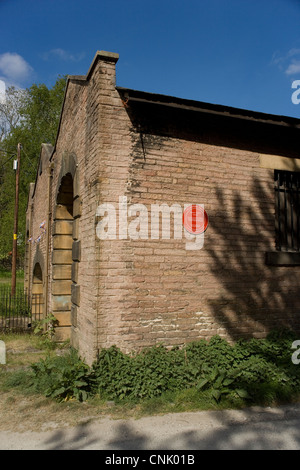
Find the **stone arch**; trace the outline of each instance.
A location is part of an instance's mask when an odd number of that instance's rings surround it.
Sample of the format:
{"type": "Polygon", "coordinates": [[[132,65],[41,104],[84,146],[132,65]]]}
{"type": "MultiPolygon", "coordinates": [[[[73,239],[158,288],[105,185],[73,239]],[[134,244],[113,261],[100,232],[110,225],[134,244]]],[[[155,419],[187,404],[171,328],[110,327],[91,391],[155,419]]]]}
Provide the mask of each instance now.
{"type": "Polygon", "coordinates": [[[60,189],[62,178],[69,173],[73,179],[73,193],[74,199],[79,197],[79,187],[78,168],[77,159],[74,153],[68,154],[70,153],[65,153],[62,158],[61,167],[55,194],[55,199],[56,201],[60,189]]]}
{"type": "Polygon", "coordinates": [[[38,244],[33,258],[33,270],[34,272],[35,265],[38,264],[39,264],[42,271],[42,274],[44,278],[44,272],[45,266],[44,257],[39,245],[38,244]]]}
{"type": "Polygon", "coordinates": [[[76,157],[72,155],[65,154],[62,159],[62,163],[55,195],[55,200],[54,221],[52,235],[53,244],[52,273],[52,312],[58,321],[58,325],[56,329],[56,341],[62,341],[71,338],[72,342],[71,332],[77,327],[74,321],[74,308],[79,305],[79,296],[78,298],[79,287],[77,283],[78,263],[80,260],[77,253],[79,244],[78,239],[78,210],[80,199],[78,192],[78,181],[76,157]]]}
{"type": "Polygon", "coordinates": [[[38,246],[33,260],[32,282],[31,303],[32,320],[41,320],[45,315],[44,309],[45,305],[44,292],[44,287],[45,283],[44,278],[44,258],[38,246]]]}
{"type": "Polygon", "coordinates": [[[43,275],[41,267],[39,263],[36,263],[33,270],[33,284],[32,293],[35,294],[43,294],[43,275]]]}

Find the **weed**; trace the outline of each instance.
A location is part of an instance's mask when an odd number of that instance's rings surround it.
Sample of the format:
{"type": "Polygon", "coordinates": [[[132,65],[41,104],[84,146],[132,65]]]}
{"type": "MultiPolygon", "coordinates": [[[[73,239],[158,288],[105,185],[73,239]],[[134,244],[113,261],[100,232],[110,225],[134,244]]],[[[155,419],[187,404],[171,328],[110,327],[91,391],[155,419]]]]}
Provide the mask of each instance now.
{"type": "Polygon", "coordinates": [[[97,360],[90,368],[85,364],[74,350],[62,357],[54,357],[42,360],[32,366],[32,382],[36,390],[58,400],[68,400],[72,398],[83,401],[90,397],[99,396],[101,400],[114,400],[116,404],[121,403],[143,404],[147,409],[185,409],[189,402],[193,408],[214,407],[214,403],[221,406],[240,407],[246,404],[267,404],[291,400],[297,396],[300,383],[300,369],[291,362],[291,345],[295,337],[291,332],[271,333],[266,339],[239,340],[234,346],[217,336],[208,341],[200,341],[189,344],[182,348],[166,349],[162,344],[146,349],[136,354],[124,354],[115,346],[101,351],[97,360]]]}

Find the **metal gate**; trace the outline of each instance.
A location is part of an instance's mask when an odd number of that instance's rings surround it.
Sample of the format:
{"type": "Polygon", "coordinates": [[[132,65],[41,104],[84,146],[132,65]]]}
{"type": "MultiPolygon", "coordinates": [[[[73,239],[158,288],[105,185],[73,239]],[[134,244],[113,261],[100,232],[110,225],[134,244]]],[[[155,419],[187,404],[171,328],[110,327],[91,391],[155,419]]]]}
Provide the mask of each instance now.
{"type": "Polygon", "coordinates": [[[19,332],[23,331],[30,332],[33,324],[43,318],[43,294],[33,294],[29,295],[23,288],[17,288],[15,295],[11,296],[11,290],[10,286],[0,286],[0,331],[6,331],[19,332]]]}

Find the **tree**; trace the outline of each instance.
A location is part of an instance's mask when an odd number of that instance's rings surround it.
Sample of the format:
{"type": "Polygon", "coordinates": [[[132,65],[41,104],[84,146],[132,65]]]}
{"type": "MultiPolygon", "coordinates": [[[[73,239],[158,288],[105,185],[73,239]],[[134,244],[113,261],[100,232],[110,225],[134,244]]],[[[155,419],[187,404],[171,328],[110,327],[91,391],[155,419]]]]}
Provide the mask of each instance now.
{"type": "MultiPolygon", "coordinates": [[[[16,106],[11,105],[10,121],[0,144],[0,261],[8,258],[12,248],[13,221],[15,198],[15,174],[12,161],[17,151],[19,141],[22,145],[22,156],[20,180],[19,207],[19,239],[18,248],[19,254],[22,260],[25,247],[25,233],[26,211],[29,183],[35,180],[38,162],[42,143],[48,143],[55,144],[56,137],[65,90],[66,77],[58,77],[54,86],[50,89],[44,84],[33,84],[29,89],[23,90],[22,97],[16,106]]],[[[14,97],[14,90],[7,89],[10,95],[14,97]]]]}
{"type": "Polygon", "coordinates": [[[2,101],[0,101],[0,143],[19,125],[21,118],[21,110],[23,106],[28,93],[27,90],[18,89],[12,86],[6,90],[5,95],[5,99],[2,101]]]}

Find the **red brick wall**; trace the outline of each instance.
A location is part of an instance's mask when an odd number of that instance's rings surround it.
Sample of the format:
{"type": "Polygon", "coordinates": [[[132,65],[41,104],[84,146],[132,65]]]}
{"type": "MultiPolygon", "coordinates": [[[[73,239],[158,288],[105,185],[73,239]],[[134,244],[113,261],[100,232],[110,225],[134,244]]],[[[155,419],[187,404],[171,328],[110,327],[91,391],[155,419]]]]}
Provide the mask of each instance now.
{"type": "MultiPolygon", "coordinates": [[[[292,327],[299,330],[298,312],[300,307],[298,297],[299,267],[273,267],[265,265],[265,252],[275,250],[273,170],[260,168],[259,151],[242,149],[238,142],[231,148],[229,137],[226,145],[216,145],[192,136],[181,137],[145,132],[141,137],[137,127],[131,127],[131,148],[122,144],[129,152],[130,158],[126,189],[122,192],[122,184],[111,181],[110,192],[101,192],[101,201],[117,202],[116,195],[127,195],[128,204],[142,203],[150,210],[151,204],[159,203],[174,204],[203,204],[209,216],[209,226],[205,234],[204,247],[197,251],[188,251],[185,247],[186,239],[178,240],[125,240],[101,241],[100,277],[99,346],[119,345],[124,351],[162,342],[167,345],[180,344],[218,334],[233,340],[241,336],[265,336],[267,332],[276,327],[292,327]]],[[[125,156],[114,165],[114,174],[122,175],[128,164],[125,156]]],[[[112,153],[110,165],[114,163],[112,153]]]]}
{"type": "MultiPolygon", "coordinates": [[[[73,238],[80,250],[72,277],[71,341],[88,362],[92,362],[100,348],[115,344],[126,351],[162,342],[166,345],[180,344],[217,334],[232,339],[245,335],[264,336],[272,327],[287,326],[298,328],[299,301],[298,296],[299,267],[270,267],[265,264],[265,252],[274,250],[274,215],[273,170],[260,168],[258,140],[250,134],[251,145],[245,143],[239,131],[232,131],[217,120],[210,120],[210,128],[206,127],[206,118],[189,113],[189,123],[184,116],[150,110],[146,107],[136,110],[115,86],[115,57],[103,55],[95,60],[88,76],[69,80],[55,151],[51,160],[53,171],[51,208],[54,214],[58,187],[64,172],[71,171],[74,178],[74,207],[73,238]],[[151,239],[149,218],[149,239],[129,239],[99,240],[96,229],[100,219],[96,214],[100,204],[111,203],[117,210],[120,196],[127,196],[128,206],[136,203],[145,204],[150,218],[151,204],[163,204],[203,204],[209,216],[209,223],[202,250],[186,250],[186,239],[151,239]]],[[[43,219],[46,208],[45,183],[44,175],[38,178],[34,201],[33,226],[43,219]]],[[[51,286],[48,299],[51,312],[51,286]]],[[[52,265],[48,278],[52,280],[52,265]]],[[[275,149],[263,148],[270,153],[275,149]]],[[[53,238],[49,250],[53,251],[53,238]]]]}

